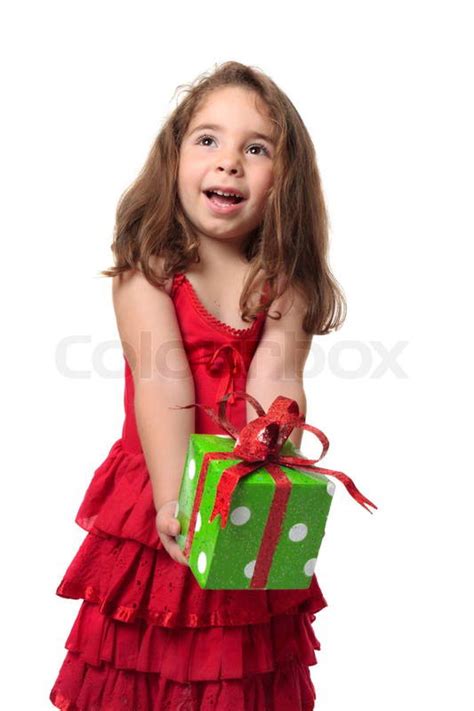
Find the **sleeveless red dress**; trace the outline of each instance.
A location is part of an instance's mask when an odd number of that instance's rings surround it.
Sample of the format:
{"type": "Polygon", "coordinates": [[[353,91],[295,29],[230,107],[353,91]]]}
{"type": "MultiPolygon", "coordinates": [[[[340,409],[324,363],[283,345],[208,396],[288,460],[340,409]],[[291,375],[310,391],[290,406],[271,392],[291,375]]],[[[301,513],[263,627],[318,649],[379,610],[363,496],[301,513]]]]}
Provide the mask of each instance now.
{"type": "MultiPolygon", "coordinates": [[[[317,612],[328,605],[313,574],[308,590],[202,590],[188,567],[174,561],[163,547],[157,533],[151,485],[136,427],[133,402],[134,389],[132,374],[125,359],[125,417],[121,438],[113,444],[106,458],[93,475],[74,521],[87,533],[56,591],[60,597],[82,599],[82,604],[65,644],[67,652],[49,697],[53,705],[65,711],[308,711],[314,708],[316,695],[308,667],[317,663],[315,651],[321,649],[312,626],[317,612]]],[[[215,408],[216,400],[229,390],[245,390],[247,372],[266,318],[263,310],[247,329],[230,328],[207,311],[184,273],[174,276],[171,292],[184,344],[195,380],[196,401],[215,408]]],[[[227,434],[201,408],[195,408],[196,433],[227,434]]],[[[239,430],[246,422],[246,402],[241,398],[228,407],[229,418],[239,430]]]]}

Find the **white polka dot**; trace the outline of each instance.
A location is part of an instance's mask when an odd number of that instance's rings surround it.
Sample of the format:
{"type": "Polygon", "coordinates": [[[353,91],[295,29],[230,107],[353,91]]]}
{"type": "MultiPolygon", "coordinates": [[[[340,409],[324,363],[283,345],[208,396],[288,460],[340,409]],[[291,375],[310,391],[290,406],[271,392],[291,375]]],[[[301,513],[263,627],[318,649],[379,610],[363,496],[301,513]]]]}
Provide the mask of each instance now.
{"type": "Polygon", "coordinates": [[[249,579],[251,579],[254,573],[255,563],[256,565],[256,560],[254,560],[250,562],[244,567],[244,575],[249,579]]]}
{"type": "Polygon", "coordinates": [[[201,514],[199,510],[196,517],[195,530],[196,532],[200,530],[202,522],[201,514]]]}
{"type": "Polygon", "coordinates": [[[194,458],[189,459],[188,472],[188,476],[191,481],[194,477],[196,472],[196,462],[194,458]]]}
{"type": "Polygon", "coordinates": [[[199,554],[197,562],[197,566],[198,570],[200,573],[204,573],[206,569],[207,565],[207,557],[205,552],[201,551],[199,554]]]}
{"type": "Polygon", "coordinates": [[[231,522],[235,525],[242,525],[246,523],[249,519],[251,515],[251,512],[249,508],[245,506],[239,506],[232,511],[230,516],[231,522]]]}
{"type": "Polygon", "coordinates": [[[314,571],[316,563],[317,558],[311,558],[305,563],[304,567],[304,571],[305,575],[310,576],[314,573],[314,571]]]}
{"type": "Polygon", "coordinates": [[[330,481],[328,481],[327,486],[327,493],[331,496],[333,496],[335,491],[335,486],[334,482],[330,481]]]}
{"type": "Polygon", "coordinates": [[[179,500],[176,504],[175,513],[174,512],[174,517],[178,517],[177,516],[179,512],[179,500]]]}
{"type": "Polygon", "coordinates": [[[289,531],[289,539],[292,541],[301,541],[306,537],[308,532],[308,528],[306,524],[302,523],[297,523],[292,526],[289,531]]]}

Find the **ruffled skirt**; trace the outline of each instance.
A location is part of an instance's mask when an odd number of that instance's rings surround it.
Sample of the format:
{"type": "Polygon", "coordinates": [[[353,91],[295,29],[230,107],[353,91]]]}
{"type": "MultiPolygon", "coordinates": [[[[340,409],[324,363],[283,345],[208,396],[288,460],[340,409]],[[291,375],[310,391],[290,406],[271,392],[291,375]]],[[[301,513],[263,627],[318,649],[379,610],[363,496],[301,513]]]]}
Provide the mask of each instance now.
{"type": "Polygon", "coordinates": [[[312,626],[317,612],[327,605],[314,575],[308,590],[202,590],[189,568],[174,561],[162,546],[155,527],[155,513],[150,481],[143,454],[132,454],[123,449],[122,440],[118,440],[92,478],[75,521],[88,532],[56,591],[62,597],[83,599],[78,614],[65,644],[67,652],[50,695],[53,704],[64,711],[227,711],[308,711],[314,708],[316,695],[308,667],[317,663],[315,651],[321,648],[312,626]]]}

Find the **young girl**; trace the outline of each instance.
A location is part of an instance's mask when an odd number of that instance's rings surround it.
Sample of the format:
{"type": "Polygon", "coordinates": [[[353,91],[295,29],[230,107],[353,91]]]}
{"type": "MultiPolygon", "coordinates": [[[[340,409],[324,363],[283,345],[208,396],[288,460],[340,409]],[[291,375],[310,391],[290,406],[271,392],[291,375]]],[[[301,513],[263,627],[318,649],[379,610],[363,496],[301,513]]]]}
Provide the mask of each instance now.
{"type": "MultiPolygon", "coordinates": [[[[327,605],[314,574],[307,590],[201,590],[175,539],[179,531],[176,507],[189,436],[195,433],[228,434],[200,407],[181,409],[175,407],[197,402],[214,408],[225,393],[244,389],[267,408],[278,394],[293,398],[306,413],[302,374],[313,336],[341,326],[345,301],[327,265],[327,219],[313,144],[295,107],[273,81],[260,71],[231,60],[187,87],[187,94],[162,127],[141,174],[120,200],[113,246],[115,267],[102,273],[113,278],[113,300],[125,362],[125,419],[121,436],[93,476],[75,520],[88,533],[56,590],[59,596],[83,599],[66,644],[67,653],[49,697],[62,711],[156,711],[187,709],[194,711],[307,711],[314,708],[316,695],[309,670],[320,647],[312,626],[318,612],[327,605]]],[[[257,414],[245,400],[230,397],[229,419],[239,430],[257,414]]],[[[292,431],[291,440],[300,447],[302,429],[292,431]]]]}

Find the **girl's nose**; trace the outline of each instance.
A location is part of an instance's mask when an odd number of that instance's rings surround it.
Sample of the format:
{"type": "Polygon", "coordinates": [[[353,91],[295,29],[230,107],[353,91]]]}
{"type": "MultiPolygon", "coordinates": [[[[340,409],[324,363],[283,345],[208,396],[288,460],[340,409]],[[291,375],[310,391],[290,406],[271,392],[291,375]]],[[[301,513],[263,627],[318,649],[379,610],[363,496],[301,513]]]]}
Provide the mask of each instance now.
{"type": "Polygon", "coordinates": [[[237,172],[237,168],[233,167],[229,168],[227,168],[221,165],[218,169],[221,170],[223,170],[233,174],[237,172]]]}
{"type": "Polygon", "coordinates": [[[218,165],[218,170],[224,171],[233,174],[239,173],[241,169],[240,164],[237,158],[227,157],[229,158],[220,158],[218,165]]]}

